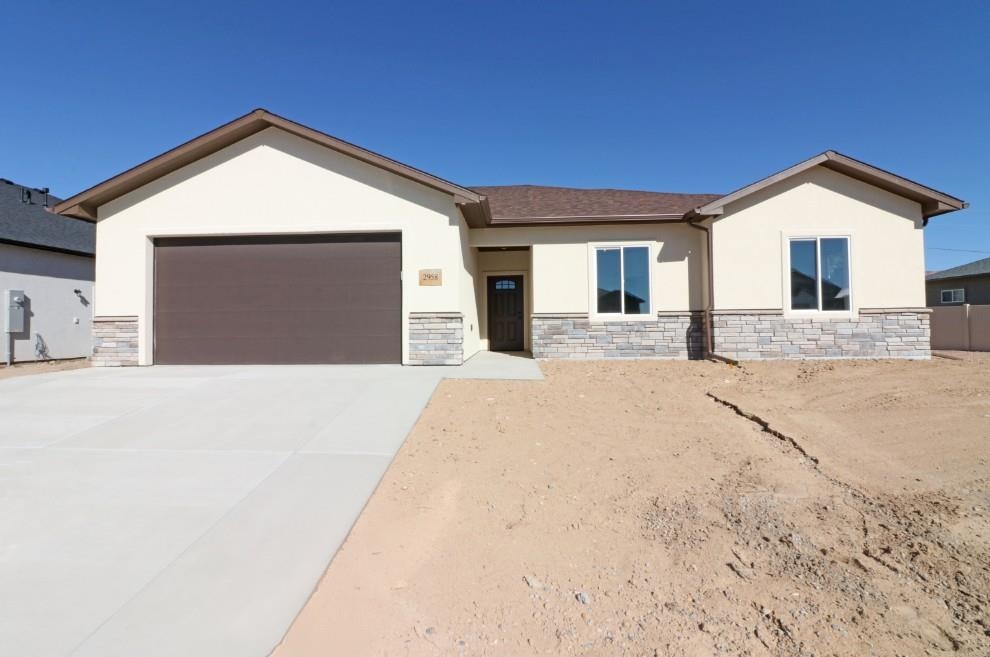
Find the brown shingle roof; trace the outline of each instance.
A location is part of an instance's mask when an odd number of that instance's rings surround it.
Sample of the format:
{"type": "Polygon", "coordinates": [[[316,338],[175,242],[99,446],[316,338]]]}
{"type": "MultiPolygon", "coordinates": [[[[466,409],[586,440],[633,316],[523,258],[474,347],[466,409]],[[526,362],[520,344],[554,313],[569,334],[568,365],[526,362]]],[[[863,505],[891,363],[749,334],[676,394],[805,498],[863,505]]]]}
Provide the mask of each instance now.
{"type": "Polygon", "coordinates": [[[636,218],[641,216],[645,220],[655,220],[659,217],[678,218],[688,211],[721,197],[717,194],[688,194],[610,189],[586,189],[525,185],[471,187],[473,191],[487,196],[494,224],[503,223],[558,223],[572,221],[583,221],[636,218]]]}

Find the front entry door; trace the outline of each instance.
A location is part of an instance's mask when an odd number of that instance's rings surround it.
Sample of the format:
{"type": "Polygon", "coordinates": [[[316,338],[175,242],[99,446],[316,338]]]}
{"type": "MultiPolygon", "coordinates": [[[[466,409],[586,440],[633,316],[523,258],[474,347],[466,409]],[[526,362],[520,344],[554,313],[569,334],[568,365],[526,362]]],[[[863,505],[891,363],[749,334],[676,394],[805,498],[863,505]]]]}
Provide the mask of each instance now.
{"type": "Polygon", "coordinates": [[[524,311],[523,278],[520,274],[510,276],[489,276],[487,280],[488,318],[488,327],[489,349],[493,351],[520,351],[524,349],[524,311]]]}

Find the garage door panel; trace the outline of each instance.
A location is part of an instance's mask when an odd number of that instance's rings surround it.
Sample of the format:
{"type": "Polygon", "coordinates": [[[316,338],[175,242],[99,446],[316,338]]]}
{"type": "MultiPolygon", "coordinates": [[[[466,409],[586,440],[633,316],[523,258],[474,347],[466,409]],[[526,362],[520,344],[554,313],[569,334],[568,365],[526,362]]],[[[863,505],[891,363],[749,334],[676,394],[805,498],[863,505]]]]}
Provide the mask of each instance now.
{"type": "Polygon", "coordinates": [[[346,282],[334,282],[321,286],[306,282],[298,285],[231,285],[187,286],[170,290],[158,299],[160,309],[181,308],[181,310],[164,310],[164,312],[208,312],[217,310],[217,295],[222,296],[224,310],[256,312],[259,308],[259,299],[264,299],[267,309],[297,312],[301,310],[298,301],[300,297],[305,298],[311,307],[336,307],[341,303],[352,309],[383,310],[392,311],[396,309],[400,296],[393,288],[397,286],[396,281],[385,284],[365,284],[361,286],[351,285],[346,282]]]}
{"type": "Polygon", "coordinates": [[[396,363],[401,361],[401,245],[397,234],[382,235],[350,235],[262,236],[223,238],[170,238],[156,241],[155,312],[155,363],[396,363]]]}
{"type": "MultiPolygon", "coordinates": [[[[352,336],[371,335],[379,337],[394,336],[401,330],[401,324],[393,319],[394,309],[385,309],[364,313],[366,322],[360,325],[340,317],[337,312],[330,310],[295,310],[289,318],[283,313],[247,311],[227,311],[216,321],[205,323],[196,321],[198,313],[178,312],[161,314],[156,320],[158,335],[168,335],[167,341],[175,338],[194,339],[198,337],[218,337],[259,336],[267,339],[275,335],[283,337],[315,336],[324,339],[339,339],[352,336]]],[[[163,341],[158,340],[160,351],[163,341]]]]}
{"type": "Polygon", "coordinates": [[[339,363],[364,364],[387,364],[396,362],[393,358],[383,354],[379,342],[366,336],[360,336],[359,340],[342,347],[336,347],[321,337],[297,341],[293,344],[275,343],[265,339],[227,336],[208,338],[182,338],[170,342],[170,348],[177,354],[186,354],[195,351],[204,353],[192,363],[185,363],[181,359],[169,362],[176,364],[245,364],[241,354],[264,352],[267,358],[266,363],[290,364],[339,363]]]}

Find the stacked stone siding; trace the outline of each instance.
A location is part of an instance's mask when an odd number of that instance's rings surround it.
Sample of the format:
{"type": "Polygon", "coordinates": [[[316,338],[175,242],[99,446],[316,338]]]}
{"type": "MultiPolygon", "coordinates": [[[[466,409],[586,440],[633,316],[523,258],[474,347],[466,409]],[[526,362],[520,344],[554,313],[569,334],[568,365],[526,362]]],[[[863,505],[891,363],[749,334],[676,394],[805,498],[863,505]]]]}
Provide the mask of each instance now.
{"type": "Polygon", "coordinates": [[[929,310],[923,309],[892,309],[860,312],[857,316],[844,318],[806,318],[784,317],[782,313],[730,312],[716,312],[714,318],[714,350],[716,354],[737,360],[777,359],[848,358],[887,358],[926,359],[931,357],[929,310]]]}
{"type": "Polygon", "coordinates": [[[136,366],[138,362],[138,320],[135,316],[117,317],[96,316],[92,321],[93,344],[93,353],[91,361],[94,366],[136,366]]]}
{"type": "Polygon", "coordinates": [[[411,365],[459,365],[463,363],[463,316],[459,313],[410,313],[409,322],[409,360],[411,365]]]}
{"type": "Polygon", "coordinates": [[[686,312],[674,314],[660,314],[648,320],[605,320],[592,319],[585,315],[533,315],[531,337],[533,357],[538,358],[603,359],[619,358],[640,359],[677,359],[702,358],[704,354],[704,327],[703,314],[699,312],[686,312]]]}

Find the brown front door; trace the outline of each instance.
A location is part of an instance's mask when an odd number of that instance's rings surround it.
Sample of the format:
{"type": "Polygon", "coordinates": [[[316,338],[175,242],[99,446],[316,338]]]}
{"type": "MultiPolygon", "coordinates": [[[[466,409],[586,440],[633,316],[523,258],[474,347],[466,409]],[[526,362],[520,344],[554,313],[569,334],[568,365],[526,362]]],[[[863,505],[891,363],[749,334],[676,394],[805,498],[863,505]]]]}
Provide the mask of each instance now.
{"type": "Polygon", "coordinates": [[[524,349],[524,310],[523,277],[519,275],[510,276],[489,276],[487,286],[489,349],[493,351],[520,351],[524,349]]]}
{"type": "Polygon", "coordinates": [[[399,234],[261,236],[157,239],[155,245],[154,360],[160,364],[400,363],[401,357],[401,247],[399,234]]]}

